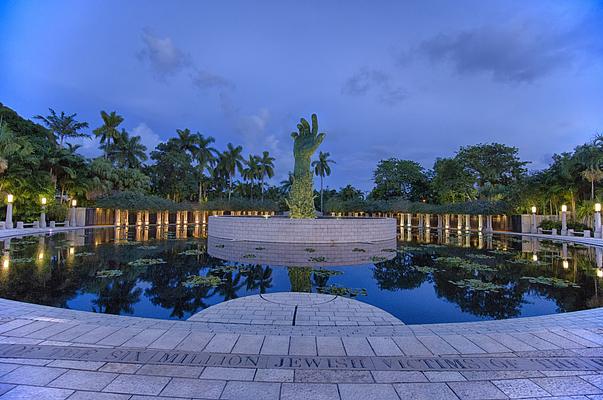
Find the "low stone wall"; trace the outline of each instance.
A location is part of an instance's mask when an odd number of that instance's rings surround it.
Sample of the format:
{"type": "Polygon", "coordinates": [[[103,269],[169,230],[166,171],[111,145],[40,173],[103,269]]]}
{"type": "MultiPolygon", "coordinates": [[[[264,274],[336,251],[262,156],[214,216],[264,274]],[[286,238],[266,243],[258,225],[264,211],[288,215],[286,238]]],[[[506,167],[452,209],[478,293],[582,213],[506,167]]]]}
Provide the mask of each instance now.
{"type": "Polygon", "coordinates": [[[255,217],[210,216],[208,224],[208,236],[232,240],[268,242],[299,243],[339,243],[374,242],[388,240],[396,237],[396,220],[392,218],[343,218],[291,219],[283,217],[273,217],[269,218],[255,217]]]}

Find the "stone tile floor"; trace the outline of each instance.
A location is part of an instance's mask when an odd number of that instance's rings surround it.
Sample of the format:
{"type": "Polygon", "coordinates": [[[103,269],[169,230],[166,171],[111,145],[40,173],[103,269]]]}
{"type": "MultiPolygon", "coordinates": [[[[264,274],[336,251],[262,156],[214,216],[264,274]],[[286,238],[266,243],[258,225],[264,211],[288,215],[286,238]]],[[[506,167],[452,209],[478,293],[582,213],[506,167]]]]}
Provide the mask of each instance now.
{"type": "Polygon", "coordinates": [[[0,299],[0,399],[259,399],[518,399],[603,399],[603,310],[598,309],[550,316],[474,323],[419,325],[404,325],[386,312],[356,301],[327,295],[279,293],[239,299],[212,307],[194,316],[188,321],[172,321],[96,314],[29,304],[0,299]],[[357,323],[353,325],[292,325],[295,308],[300,321],[321,322],[325,316],[357,323]],[[492,365],[517,365],[509,368],[465,368],[460,365],[481,360],[492,365]],[[258,364],[232,367],[230,361],[255,358],[264,360],[258,364]],[[176,357],[193,355],[213,361],[186,364],[176,357]],[[407,362],[405,368],[383,369],[393,361],[407,362]],[[442,368],[428,368],[435,359],[447,365],[442,368]],[[371,326],[359,325],[372,318],[383,318],[371,326]],[[71,351],[92,356],[86,358],[70,357],[71,351]],[[534,359],[543,367],[522,367],[534,359]],[[30,345],[28,356],[18,351],[30,345]],[[243,317],[251,313],[260,319],[243,317]],[[35,354],[55,354],[47,358],[35,354]],[[428,364],[414,365],[422,359],[428,364]]]}

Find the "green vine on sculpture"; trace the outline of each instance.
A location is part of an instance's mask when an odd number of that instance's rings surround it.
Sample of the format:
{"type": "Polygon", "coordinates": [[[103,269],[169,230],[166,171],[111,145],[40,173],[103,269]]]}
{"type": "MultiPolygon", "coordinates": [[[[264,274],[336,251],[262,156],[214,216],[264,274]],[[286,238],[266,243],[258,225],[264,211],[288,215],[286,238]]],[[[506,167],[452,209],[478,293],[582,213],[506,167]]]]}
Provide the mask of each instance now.
{"type": "Polygon", "coordinates": [[[314,153],[325,137],[325,133],[318,133],[318,123],[316,114],[312,114],[311,119],[312,123],[311,127],[308,121],[302,118],[297,126],[299,132],[293,132],[291,135],[294,140],[294,154],[295,162],[293,178],[293,182],[287,203],[290,208],[290,218],[315,218],[313,180],[311,170],[311,158],[314,153]]]}

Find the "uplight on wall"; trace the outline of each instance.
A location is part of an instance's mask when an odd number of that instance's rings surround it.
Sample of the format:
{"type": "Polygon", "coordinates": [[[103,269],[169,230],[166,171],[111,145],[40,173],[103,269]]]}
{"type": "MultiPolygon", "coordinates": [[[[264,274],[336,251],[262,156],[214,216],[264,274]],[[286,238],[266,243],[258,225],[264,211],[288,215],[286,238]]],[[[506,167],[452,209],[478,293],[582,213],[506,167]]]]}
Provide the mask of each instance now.
{"type": "Polygon", "coordinates": [[[77,200],[75,199],[74,198],[71,202],[71,206],[74,207],[78,206],[77,205],[77,200]]]}
{"type": "Polygon", "coordinates": [[[537,211],[537,210],[536,206],[532,206],[531,209],[531,211],[534,215],[537,211]]]}

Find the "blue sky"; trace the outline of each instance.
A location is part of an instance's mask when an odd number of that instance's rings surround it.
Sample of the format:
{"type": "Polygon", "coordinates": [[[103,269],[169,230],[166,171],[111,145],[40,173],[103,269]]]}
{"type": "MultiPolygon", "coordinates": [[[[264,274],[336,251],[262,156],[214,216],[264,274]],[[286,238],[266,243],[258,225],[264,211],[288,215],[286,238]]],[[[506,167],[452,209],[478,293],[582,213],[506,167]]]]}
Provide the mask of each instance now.
{"type": "MultiPolygon", "coordinates": [[[[100,125],[99,110],[116,111],[125,117],[124,127],[151,147],[186,127],[215,137],[219,148],[230,142],[243,145],[246,152],[258,153],[267,148],[277,158],[275,182],[284,178],[293,165],[290,134],[300,117],[316,112],[327,136],[320,150],[329,151],[337,163],[325,184],[335,188],[351,183],[365,190],[370,189],[372,172],[378,159],[390,157],[414,159],[429,169],[437,156],[451,156],[462,145],[496,141],[519,147],[522,158],[532,161],[531,169],[545,167],[553,153],[569,150],[603,130],[603,2],[599,1],[295,1],[27,1],[0,0],[0,101],[26,117],[46,112],[48,107],[77,114],[94,128],[100,125]]],[[[96,154],[96,142],[87,140],[81,152],[90,156],[96,154]]]]}

